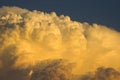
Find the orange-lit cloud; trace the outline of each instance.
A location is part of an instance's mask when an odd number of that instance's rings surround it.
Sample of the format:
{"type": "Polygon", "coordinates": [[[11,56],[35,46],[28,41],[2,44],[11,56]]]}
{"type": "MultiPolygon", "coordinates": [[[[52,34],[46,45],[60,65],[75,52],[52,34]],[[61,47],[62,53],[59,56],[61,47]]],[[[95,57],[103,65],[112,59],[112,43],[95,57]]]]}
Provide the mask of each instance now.
{"type": "MultiPolygon", "coordinates": [[[[57,16],[55,12],[50,13],[46,13],[39,11],[33,10],[35,11],[31,11],[24,9],[23,9],[16,7],[4,7],[0,8],[0,62],[0,78],[3,80],[7,80],[9,79],[14,80],[18,80],[16,76],[23,75],[23,79],[21,76],[20,80],[36,80],[40,79],[40,80],[44,80],[44,76],[41,75],[46,74],[48,75],[50,79],[48,79],[48,76],[46,80],[72,80],[70,79],[76,80],[72,78],[72,75],[81,75],[90,72],[94,72],[97,68],[102,66],[107,67],[111,67],[117,70],[118,71],[120,71],[120,67],[119,63],[120,59],[120,46],[119,48],[120,40],[120,33],[112,29],[108,28],[105,26],[96,24],[90,25],[87,23],[81,23],[76,21],[72,21],[69,16],[60,15],[62,16],[57,16]],[[43,66],[39,68],[39,69],[35,67],[39,64],[39,66],[43,66]],[[21,74],[16,74],[15,78],[14,76],[16,72],[20,73],[21,74]],[[68,67],[67,63],[68,64],[73,66],[72,67],[68,67]],[[36,72],[35,68],[36,69],[40,71],[41,72],[36,72]],[[33,77],[36,74],[37,79],[33,77]],[[51,76],[55,76],[54,77],[53,79],[51,79],[51,76]],[[71,73],[68,75],[66,74],[71,73]],[[59,76],[61,75],[62,77],[59,76]]],[[[90,80],[102,80],[100,79],[87,79],[90,80]]],[[[110,78],[110,80],[116,80],[111,78],[110,78]]]]}

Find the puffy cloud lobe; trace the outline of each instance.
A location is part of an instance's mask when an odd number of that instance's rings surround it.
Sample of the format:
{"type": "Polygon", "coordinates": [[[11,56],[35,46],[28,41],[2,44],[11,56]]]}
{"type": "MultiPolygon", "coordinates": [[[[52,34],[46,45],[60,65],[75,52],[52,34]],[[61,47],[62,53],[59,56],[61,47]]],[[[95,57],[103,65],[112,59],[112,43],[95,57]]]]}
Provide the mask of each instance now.
{"type": "Polygon", "coordinates": [[[96,72],[93,74],[92,73],[90,74],[85,75],[80,78],[80,80],[120,80],[120,72],[119,72],[112,68],[107,68],[102,67],[98,68],[96,72]]]}
{"type": "Polygon", "coordinates": [[[65,60],[59,59],[58,60],[48,61],[47,62],[47,65],[45,64],[45,66],[42,65],[44,64],[42,63],[46,63],[45,61],[41,63],[43,64],[38,64],[40,65],[36,67],[38,67],[39,68],[35,68],[33,71],[32,76],[30,80],[71,80],[72,79],[72,75],[71,70],[72,72],[72,67],[70,63],[69,64],[64,61],[65,60]]]}
{"type": "MultiPolygon", "coordinates": [[[[59,59],[66,60],[68,60],[64,62],[76,63],[75,64],[74,68],[72,68],[72,75],[80,75],[90,71],[91,72],[95,71],[99,66],[112,67],[116,69],[116,70],[120,70],[119,59],[120,61],[120,46],[119,48],[120,40],[120,33],[116,31],[106,27],[105,26],[96,24],[90,25],[87,23],[82,23],[75,21],[71,21],[70,17],[62,15],[58,16],[57,16],[55,12],[49,13],[47,13],[39,11],[33,10],[35,11],[31,11],[24,9],[23,9],[16,7],[4,7],[0,8],[0,61],[0,76],[5,76],[2,80],[6,80],[7,78],[6,76],[9,75],[12,77],[14,73],[19,72],[17,73],[22,72],[19,74],[15,74],[18,75],[26,75],[30,77],[29,75],[33,73],[38,75],[37,78],[43,78],[45,77],[39,74],[44,73],[48,76],[49,75],[53,75],[55,74],[50,74],[55,68],[53,67],[58,67],[55,72],[58,73],[60,68],[62,71],[61,67],[69,67],[65,65],[63,65],[64,61],[60,62],[60,64],[54,64],[53,62],[58,60],[59,63],[59,59]],[[33,68],[36,68],[36,65],[42,62],[46,61],[47,60],[54,60],[49,62],[48,62],[50,65],[50,63],[56,66],[52,66],[46,67],[49,65],[44,66],[45,67],[45,71],[43,71],[41,67],[41,69],[37,68],[40,72],[34,72],[33,68]],[[61,65],[60,67],[58,66],[61,65]]],[[[64,71],[62,72],[61,70],[61,75],[66,75],[64,71]]],[[[21,80],[27,80],[28,78],[29,77],[25,78],[21,80]]],[[[60,77],[58,80],[61,79],[60,77]]],[[[13,80],[17,78],[12,79],[13,80]]],[[[67,78],[66,76],[65,79],[67,78]]]]}

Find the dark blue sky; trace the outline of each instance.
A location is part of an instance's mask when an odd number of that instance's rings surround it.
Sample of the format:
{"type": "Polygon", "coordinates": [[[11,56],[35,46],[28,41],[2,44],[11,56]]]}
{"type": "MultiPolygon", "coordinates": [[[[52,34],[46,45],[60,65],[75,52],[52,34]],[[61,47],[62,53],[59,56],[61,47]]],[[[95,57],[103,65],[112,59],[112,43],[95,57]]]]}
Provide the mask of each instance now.
{"type": "Polygon", "coordinates": [[[38,10],[46,12],[51,12],[55,11],[58,15],[62,14],[70,16],[72,20],[76,20],[80,22],[87,22],[93,24],[91,23],[95,23],[105,25],[117,30],[120,31],[120,0],[0,0],[0,7],[3,6],[17,6],[22,8],[26,8],[30,10],[38,10]]]}

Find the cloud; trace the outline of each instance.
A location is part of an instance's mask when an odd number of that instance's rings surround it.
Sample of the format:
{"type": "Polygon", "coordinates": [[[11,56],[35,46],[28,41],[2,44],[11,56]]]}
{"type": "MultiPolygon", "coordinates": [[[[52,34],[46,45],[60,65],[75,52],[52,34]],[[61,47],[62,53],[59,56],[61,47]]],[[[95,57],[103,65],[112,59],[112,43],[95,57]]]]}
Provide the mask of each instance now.
{"type": "Polygon", "coordinates": [[[85,75],[80,78],[80,80],[120,80],[120,72],[119,72],[112,68],[109,68],[99,67],[96,71],[94,75],[92,73],[91,75],[89,74],[85,75]]]}
{"type": "Polygon", "coordinates": [[[71,80],[72,78],[72,72],[71,74],[72,67],[70,63],[65,63],[67,62],[61,59],[57,59],[59,60],[45,61],[40,64],[39,63],[39,67],[37,64],[37,68],[34,68],[33,72],[31,76],[32,76],[30,80],[71,80]],[[48,64],[43,64],[46,63],[48,64]],[[43,66],[44,65],[46,66],[43,66]]]}
{"type": "MultiPolygon", "coordinates": [[[[118,32],[105,26],[97,24],[93,24],[91,25],[85,22],[86,23],[81,23],[76,21],[72,21],[69,16],[66,16],[62,15],[58,16],[55,12],[48,13],[36,10],[30,11],[26,9],[22,9],[17,7],[9,7],[3,6],[5,7],[0,8],[0,60],[0,78],[3,80],[8,80],[8,78],[12,80],[18,80],[16,76],[20,75],[24,77],[23,78],[19,80],[24,80],[30,79],[32,75],[37,74],[37,78],[44,78],[44,76],[40,75],[43,73],[51,75],[49,76],[55,75],[60,79],[59,74],[59,70],[61,70],[60,75],[63,75],[66,80],[70,77],[66,77],[66,73],[69,73],[69,69],[68,72],[62,68],[64,67],[68,67],[65,63],[73,63],[75,67],[71,68],[70,67],[72,76],[85,74],[89,72],[93,72],[98,68],[102,66],[107,67],[111,67],[115,70],[120,71],[120,67],[119,63],[120,59],[120,46],[119,48],[120,40],[120,32],[118,32]],[[38,64],[45,65],[44,67],[45,71],[43,71],[41,67],[39,69],[37,66],[38,72],[33,70],[35,69],[38,64]],[[49,66],[49,64],[53,65],[54,66],[49,66]],[[56,64],[53,62],[56,61],[56,64]],[[45,61],[48,60],[48,62],[45,61]],[[51,74],[49,73],[52,72],[51,74]]],[[[97,77],[97,72],[96,75],[97,77]]]]}

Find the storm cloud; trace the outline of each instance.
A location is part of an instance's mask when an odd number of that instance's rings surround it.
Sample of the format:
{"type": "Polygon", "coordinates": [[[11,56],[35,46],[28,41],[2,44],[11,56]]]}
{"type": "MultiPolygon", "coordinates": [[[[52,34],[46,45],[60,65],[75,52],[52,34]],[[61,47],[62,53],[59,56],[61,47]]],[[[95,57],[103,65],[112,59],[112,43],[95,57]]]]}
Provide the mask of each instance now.
{"type": "Polygon", "coordinates": [[[111,80],[119,80],[120,72],[119,74],[120,68],[119,62],[120,60],[120,46],[119,48],[120,40],[120,32],[117,31],[109,28],[103,25],[97,24],[95,24],[95,23],[91,25],[87,22],[81,23],[77,21],[72,21],[69,16],[66,16],[62,15],[58,16],[55,12],[48,13],[36,10],[30,11],[29,10],[16,7],[9,7],[3,6],[0,10],[0,79],[3,80],[58,80],[111,80]],[[106,68],[104,68],[100,66],[104,66],[106,68]]]}

